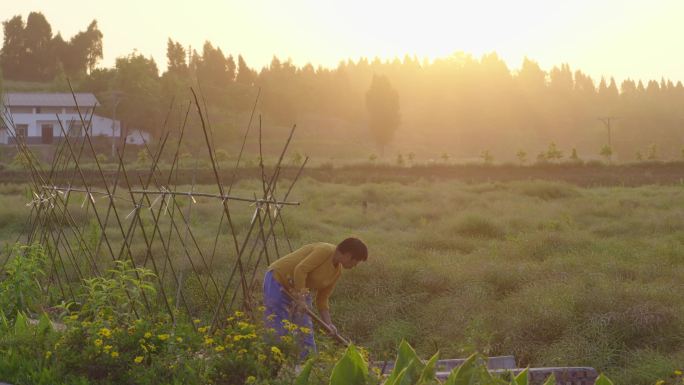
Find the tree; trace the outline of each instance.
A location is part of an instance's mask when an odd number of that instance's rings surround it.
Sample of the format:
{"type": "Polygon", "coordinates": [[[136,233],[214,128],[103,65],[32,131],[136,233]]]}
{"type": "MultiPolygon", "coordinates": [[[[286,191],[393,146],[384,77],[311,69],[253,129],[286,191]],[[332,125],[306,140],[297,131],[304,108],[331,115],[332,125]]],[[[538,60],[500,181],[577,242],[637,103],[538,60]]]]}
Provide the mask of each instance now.
{"type": "Polygon", "coordinates": [[[571,153],[570,160],[573,162],[580,162],[580,159],[577,152],[576,148],[573,148],[571,153]]]}
{"type": "Polygon", "coordinates": [[[247,65],[245,61],[240,54],[238,57],[238,70],[236,78],[236,82],[248,85],[252,85],[256,78],[256,73],[251,69],[247,65]]]}
{"type": "Polygon", "coordinates": [[[480,155],[480,157],[485,165],[490,165],[492,164],[494,159],[489,150],[484,150],[480,155]]]}
{"type": "Polygon", "coordinates": [[[172,41],[169,37],[167,44],[167,72],[172,73],[176,75],[187,75],[188,66],[186,60],[186,51],[180,43],[172,41]]]}
{"type": "Polygon", "coordinates": [[[600,151],[600,155],[606,158],[606,161],[610,163],[612,159],[613,150],[612,150],[611,146],[607,145],[604,145],[601,149],[600,151]]]}
{"type": "Polygon", "coordinates": [[[23,65],[25,58],[26,51],[25,42],[24,23],[22,17],[18,15],[10,19],[3,22],[4,37],[4,41],[0,58],[2,68],[4,75],[8,78],[20,80],[25,79],[26,69],[23,65]]]}
{"type": "Polygon", "coordinates": [[[556,161],[560,160],[563,156],[563,152],[557,148],[556,144],[553,142],[551,142],[547,150],[546,155],[546,159],[550,161],[556,161]]]}
{"type": "Polygon", "coordinates": [[[157,66],[153,59],[147,58],[140,54],[134,53],[126,57],[121,57],[116,60],[116,72],[112,88],[123,93],[124,97],[120,101],[117,108],[117,116],[132,127],[155,133],[158,127],[162,108],[159,102],[160,98],[160,84],[157,66]]]}
{"type": "Polygon", "coordinates": [[[102,46],[102,33],[99,31],[96,20],[93,20],[86,30],[78,33],[72,37],[69,44],[68,55],[62,58],[65,70],[69,76],[81,76],[92,72],[95,66],[103,57],[102,46]]]}
{"type": "Polygon", "coordinates": [[[374,75],[369,89],[366,94],[366,105],[368,112],[371,132],[381,154],[384,154],[384,148],[393,138],[394,134],[400,123],[399,104],[399,96],[397,92],[386,77],[382,75],[374,75]]]}
{"type": "Polygon", "coordinates": [[[526,153],[523,149],[517,151],[516,156],[520,164],[521,165],[525,164],[527,160],[527,151],[526,153]]]}
{"type": "Polygon", "coordinates": [[[197,76],[202,86],[206,86],[223,90],[233,81],[227,70],[227,61],[220,48],[218,47],[214,48],[211,43],[207,41],[203,46],[202,59],[201,63],[198,67],[197,72],[197,76]]]}
{"type": "Polygon", "coordinates": [[[24,30],[24,43],[25,55],[23,61],[24,70],[29,74],[29,80],[42,81],[51,80],[54,76],[57,62],[51,48],[52,32],[50,24],[42,13],[32,12],[28,15],[26,26],[24,30]]]}

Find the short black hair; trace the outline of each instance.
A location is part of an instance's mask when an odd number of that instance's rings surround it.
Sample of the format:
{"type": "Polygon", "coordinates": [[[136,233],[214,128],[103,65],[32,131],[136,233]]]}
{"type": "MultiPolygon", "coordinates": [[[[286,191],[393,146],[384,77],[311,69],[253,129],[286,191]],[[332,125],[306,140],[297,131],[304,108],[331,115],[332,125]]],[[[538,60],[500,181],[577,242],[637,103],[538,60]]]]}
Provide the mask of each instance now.
{"type": "Polygon", "coordinates": [[[351,237],[345,239],[338,244],[337,249],[342,253],[350,253],[353,259],[361,261],[366,261],[368,257],[368,252],[367,247],[364,242],[357,238],[351,237]]]}

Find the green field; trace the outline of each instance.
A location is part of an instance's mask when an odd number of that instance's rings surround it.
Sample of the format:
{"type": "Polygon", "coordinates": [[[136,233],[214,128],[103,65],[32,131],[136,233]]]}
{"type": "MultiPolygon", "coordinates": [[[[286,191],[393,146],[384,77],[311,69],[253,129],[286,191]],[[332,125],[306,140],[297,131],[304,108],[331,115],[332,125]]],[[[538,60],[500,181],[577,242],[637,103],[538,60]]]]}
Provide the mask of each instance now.
{"type": "MultiPolygon", "coordinates": [[[[332,297],[332,315],[342,333],[369,349],[374,358],[394,357],[394,349],[404,337],[425,357],[440,349],[442,357],[463,357],[476,350],[491,355],[515,355],[521,366],[592,366],[607,373],[618,384],[651,384],[655,378],[667,377],[684,359],[684,190],[680,186],[581,188],[562,183],[537,181],[466,184],[454,181],[417,181],[405,184],[394,183],[338,184],[305,178],[297,184],[290,198],[303,204],[284,213],[288,236],[294,246],[316,241],[337,242],[351,234],[363,238],[370,247],[369,261],[344,275],[332,297]]],[[[5,185],[1,190],[0,241],[10,244],[17,237],[29,212],[23,186],[5,185]]],[[[215,202],[200,200],[191,213],[202,245],[210,245],[218,218],[215,202]]],[[[260,188],[256,181],[243,181],[234,192],[245,196],[260,188]]],[[[250,207],[236,208],[239,229],[246,228],[250,207]]],[[[229,257],[220,257],[215,268],[226,271],[231,262],[229,257]]],[[[200,186],[196,190],[211,191],[212,187],[200,186]]]]}

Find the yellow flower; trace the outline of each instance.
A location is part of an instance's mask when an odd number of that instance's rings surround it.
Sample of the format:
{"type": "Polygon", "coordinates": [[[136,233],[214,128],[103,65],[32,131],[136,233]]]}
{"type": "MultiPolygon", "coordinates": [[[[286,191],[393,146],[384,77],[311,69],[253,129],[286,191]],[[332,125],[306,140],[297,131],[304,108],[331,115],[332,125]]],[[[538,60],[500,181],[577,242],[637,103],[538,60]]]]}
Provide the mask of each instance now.
{"type": "Polygon", "coordinates": [[[79,316],[76,314],[72,315],[68,318],[71,320],[77,320],[79,316]]]}
{"type": "Polygon", "coordinates": [[[229,322],[233,321],[234,319],[235,321],[235,317],[231,316],[229,317],[228,317],[225,319],[229,322]]]}
{"type": "Polygon", "coordinates": [[[113,358],[117,358],[119,357],[119,353],[117,351],[113,351],[111,354],[112,359],[113,358]]]}
{"type": "Polygon", "coordinates": [[[301,332],[306,333],[304,334],[309,334],[311,333],[311,329],[306,327],[300,327],[301,332]]]}
{"type": "Polygon", "coordinates": [[[241,322],[237,322],[239,323],[237,324],[240,329],[245,329],[250,327],[250,324],[245,322],[239,321],[241,322]]]}
{"type": "Polygon", "coordinates": [[[654,384],[657,385],[664,385],[665,383],[665,381],[663,380],[659,380],[654,384]]]}
{"type": "Polygon", "coordinates": [[[262,312],[265,311],[266,307],[265,309],[265,306],[259,306],[258,309],[258,311],[262,312]]]}
{"type": "Polygon", "coordinates": [[[183,342],[183,338],[179,337],[177,337],[176,340],[176,342],[181,343],[183,342]]]}
{"type": "Polygon", "coordinates": [[[282,336],[281,335],[280,340],[285,343],[289,343],[293,342],[293,340],[292,336],[282,336]]]}
{"type": "Polygon", "coordinates": [[[234,313],[236,317],[243,317],[245,315],[244,312],[239,311],[235,311],[235,313],[234,313]]]}
{"type": "Polygon", "coordinates": [[[257,357],[258,361],[264,361],[266,359],[266,355],[259,353],[257,357]]]}
{"type": "Polygon", "coordinates": [[[194,318],[193,323],[198,324],[201,322],[199,319],[195,319],[194,318]]]}
{"type": "Polygon", "coordinates": [[[101,336],[105,338],[107,338],[111,336],[111,330],[107,328],[101,328],[98,333],[101,336]]]}
{"type": "Polygon", "coordinates": [[[684,373],[680,370],[678,369],[674,371],[675,376],[680,376],[684,373]]]}
{"type": "Polygon", "coordinates": [[[158,339],[162,341],[164,341],[168,339],[169,337],[169,335],[167,334],[161,334],[157,336],[158,339]]]}
{"type": "Polygon", "coordinates": [[[148,339],[152,337],[152,333],[151,332],[147,332],[143,335],[145,336],[143,337],[148,339]]]}
{"type": "Polygon", "coordinates": [[[256,382],[256,378],[253,376],[248,376],[245,383],[248,384],[252,384],[256,382]]]}
{"type": "Polygon", "coordinates": [[[206,333],[208,331],[208,327],[204,326],[206,327],[202,327],[198,328],[198,331],[201,333],[206,333]]]}
{"type": "Polygon", "coordinates": [[[144,358],[141,356],[137,356],[134,358],[134,362],[137,364],[140,364],[143,360],[144,358]]]}
{"type": "Polygon", "coordinates": [[[101,339],[97,339],[94,341],[94,345],[98,347],[102,345],[103,341],[101,339]]]}
{"type": "Polygon", "coordinates": [[[247,350],[243,348],[244,349],[239,349],[237,353],[240,355],[246,353],[247,351],[247,350]]]}
{"type": "Polygon", "coordinates": [[[45,354],[45,359],[49,359],[51,357],[52,353],[51,351],[46,351],[45,354]]]}
{"type": "Polygon", "coordinates": [[[213,344],[214,341],[213,338],[205,338],[204,342],[206,345],[210,345],[213,344]]]}
{"type": "Polygon", "coordinates": [[[283,361],[284,359],[284,357],[280,349],[275,346],[272,346],[271,349],[272,354],[275,360],[279,361],[283,361]]]}
{"type": "Polygon", "coordinates": [[[216,347],[215,346],[215,350],[216,352],[220,352],[226,349],[221,345],[220,345],[216,347]]]}
{"type": "Polygon", "coordinates": [[[108,345],[104,346],[103,350],[106,352],[109,352],[112,348],[112,346],[111,345],[108,345]]]}

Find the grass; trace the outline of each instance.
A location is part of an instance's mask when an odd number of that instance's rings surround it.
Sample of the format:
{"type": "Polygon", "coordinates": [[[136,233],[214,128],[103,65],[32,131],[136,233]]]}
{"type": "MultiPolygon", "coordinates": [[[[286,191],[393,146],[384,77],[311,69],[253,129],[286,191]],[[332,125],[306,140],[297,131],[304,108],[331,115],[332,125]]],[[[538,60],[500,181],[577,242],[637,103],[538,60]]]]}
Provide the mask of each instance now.
{"type": "MultiPolygon", "coordinates": [[[[295,189],[290,199],[303,202],[302,207],[285,210],[286,229],[294,246],[317,241],[337,242],[350,235],[360,236],[370,245],[370,261],[345,274],[332,297],[332,312],[340,331],[381,358],[404,337],[425,357],[440,349],[442,357],[464,357],[474,349],[492,355],[515,354],[520,366],[589,365],[605,372],[618,383],[645,384],[668,376],[684,356],[684,251],[684,189],[680,186],[582,188],[563,183],[538,181],[467,184],[451,181],[416,181],[409,183],[381,183],[339,184],[304,178],[295,189]]],[[[15,238],[28,212],[22,187],[0,185],[0,239],[6,242],[15,238]]],[[[220,214],[215,202],[199,198],[190,215],[201,247],[209,255],[220,214]]],[[[232,244],[222,236],[213,268],[223,280],[232,265],[232,244]]],[[[234,205],[235,226],[245,233],[252,208],[245,205],[234,205]]],[[[244,197],[261,188],[255,180],[242,181],[233,192],[244,197]]],[[[79,224],[89,226],[89,213],[79,211],[82,198],[73,198],[79,224]]],[[[183,270],[190,271],[189,262],[176,246],[171,253],[183,270]]],[[[198,282],[189,277],[186,291],[199,298],[198,282]]],[[[145,249],[139,242],[133,247],[138,259],[144,258],[145,249]]],[[[212,187],[200,186],[197,190],[212,191],[212,187]]],[[[280,242],[281,254],[288,247],[280,242]]]]}

